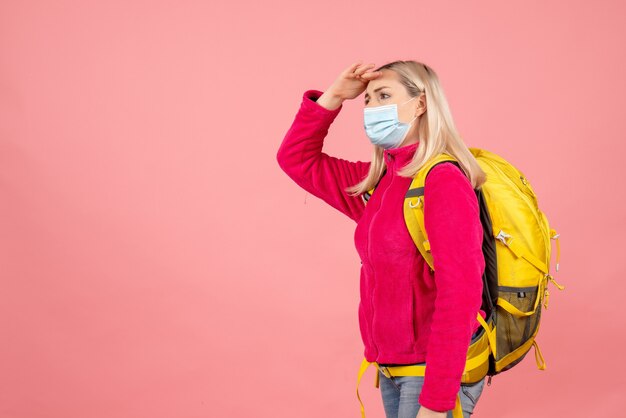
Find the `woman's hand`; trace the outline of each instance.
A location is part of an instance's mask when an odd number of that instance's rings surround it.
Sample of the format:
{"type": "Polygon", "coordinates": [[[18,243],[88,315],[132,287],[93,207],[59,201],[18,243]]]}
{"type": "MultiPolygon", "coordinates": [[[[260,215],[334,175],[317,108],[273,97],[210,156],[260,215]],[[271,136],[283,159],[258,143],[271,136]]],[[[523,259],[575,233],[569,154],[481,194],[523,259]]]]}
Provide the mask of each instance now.
{"type": "Polygon", "coordinates": [[[421,405],[416,418],[446,418],[447,414],[447,412],[439,412],[431,410],[421,405]]]}
{"type": "Polygon", "coordinates": [[[342,100],[353,99],[361,94],[366,88],[369,81],[382,75],[382,71],[371,71],[375,67],[374,63],[365,65],[359,62],[354,63],[344,70],[329,88],[328,90],[332,92],[334,95],[342,100]]]}
{"type": "Polygon", "coordinates": [[[357,61],[341,72],[339,76],[327,90],[318,98],[317,103],[328,109],[333,110],[339,107],[344,100],[353,99],[361,94],[366,88],[369,81],[382,75],[382,71],[371,71],[376,66],[373,64],[363,64],[357,61]]]}

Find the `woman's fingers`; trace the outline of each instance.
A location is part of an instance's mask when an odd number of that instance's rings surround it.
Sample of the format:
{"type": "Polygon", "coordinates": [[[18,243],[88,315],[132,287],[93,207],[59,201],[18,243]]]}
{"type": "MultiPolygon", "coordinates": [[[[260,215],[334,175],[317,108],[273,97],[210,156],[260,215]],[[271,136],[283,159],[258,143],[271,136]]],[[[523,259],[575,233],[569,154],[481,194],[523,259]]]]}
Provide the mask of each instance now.
{"type": "Polygon", "coordinates": [[[368,71],[361,75],[362,78],[372,79],[377,77],[383,73],[380,71],[368,71]]]}
{"type": "Polygon", "coordinates": [[[348,99],[352,99],[362,93],[369,81],[377,77],[380,73],[380,71],[371,71],[376,66],[373,63],[363,64],[361,60],[353,63],[345,69],[329,88],[329,90],[333,90],[335,95],[345,100],[348,99]]]}
{"type": "Polygon", "coordinates": [[[380,71],[374,71],[368,70],[368,71],[363,73],[363,74],[356,76],[359,81],[366,84],[375,79],[383,73],[380,71]]]}
{"type": "Polygon", "coordinates": [[[376,65],[372,64],[361,64],[356,67],[352,73],[349,73],[348,77],[354,79],[363,83],[367,83],[372,77],[368,75],[371,74],[371,70],[376,65]]]}
{"type": "Polygon", "coordinates": [[[360,75],[361,75],[367,71],[369,69],[375,66],[374,64],[366,64],[368,65],[364,65],[358,66],[360,67],[355,70],[355,74],[360,75]]]}
{"type": "Polygon", "coordinates": [[[346,71],[346,75],[350,78],[355,78],[359,73],[359,71],[362,71],[363,65],[362,61],[360,61],[353,63],[346,71]]]}
{"type": "Polygon", "coordinates": [[[346,73],[349,74],[353,74],[356,69],[361,65],[361,61],[357,61],[359,62],[356,62],[351,65],[346,69],[346,73]]]}
{"type": "Polygon", "coordinates": [[[375,66],[373,63],[369,64],[364,64],[360,61],[354,63],[346,69],[345,74],[347,78],[355,79],[361,81],[361,75],[370,70],[375,66]]]}

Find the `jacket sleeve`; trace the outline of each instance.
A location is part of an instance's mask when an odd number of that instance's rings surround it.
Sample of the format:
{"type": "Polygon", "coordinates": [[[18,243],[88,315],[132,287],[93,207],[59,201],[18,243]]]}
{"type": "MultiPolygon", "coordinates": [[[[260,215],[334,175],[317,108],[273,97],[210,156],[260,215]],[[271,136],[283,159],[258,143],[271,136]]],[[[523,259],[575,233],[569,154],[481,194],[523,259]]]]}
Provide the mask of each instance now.
{"type": "Polygon", "coordinates": [[[324,140],[331,124],[342,109],[343,105],[334,110],[327,109],[315,101],[324,93],[317,90],[307,90],[303,95],[300,107],[277,152],[277,161],[282,170],[303,189],[316,196],[354,220],[358,222],[363,212],[365,204],[359,196],[351,196],[345,191],[346,187],[354,185],[363,179],[369,170],[370,162],[357,161],[353,162],[327,155],[322,150],[324,140]]]}
{"type": "Polygon", "coordinates": [[[430,409],[441,412],[453,409],[464,369],[468,349],[482,299],[482,279],[485,263],[482,251],[483,229],[480,221],[478,200],[470,181],[459,168],[451,163],[441,163],[432,168],[425,181],[424,194],[424,221],[433,256],[434,278],[437,291],[426,355],[426,370],[423,387],[418,402],[430,409]]]}

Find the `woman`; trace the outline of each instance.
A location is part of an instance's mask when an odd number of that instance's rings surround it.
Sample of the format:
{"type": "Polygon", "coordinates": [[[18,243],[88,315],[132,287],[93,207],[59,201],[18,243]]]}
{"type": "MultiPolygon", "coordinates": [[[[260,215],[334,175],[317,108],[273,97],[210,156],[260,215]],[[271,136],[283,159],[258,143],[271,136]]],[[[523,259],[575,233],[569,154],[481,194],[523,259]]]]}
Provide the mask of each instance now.
{"type": "Polygon", "coordinates": [[[284,172],[300,186],[357,222],[354,239],[361,262],[359,324],[367,361],[384,365],[427,364],[425,376],[387,376],[378,370],[383,404],[387,418],[404,418],[451,417],[458,392],[460,396],[464,417],[470,417],[482,392],[484,379],[473,385],[460,385],[471,336],[480,328],[476,316],[482,302],[482,276],[485,265],[482,249],[483,233],[475,189],[485,181],[485,175],[457,132],[437,76],[428,65],[413,61],[395,61],[373,70],[374,64],[354,63],[344,70],[326,91],[308,90],[303,94],[301,106],[277,153],[277,161],[284,172]],[[332,122],[340,111],[344,100],[353,99],[364,92],[364,130],[373,145],[372,162],[353,162],[330,156],[322,151],[324,139],[332,122]],[[438,164],[428,174],[424,188],[424,223],[428,234],[436,275],[421,256],[408,231],[403,216],[404,197],[414,175],[424,162],[442,152],[453,154],[463,170],[449,162],[438,164]],[[361,195],[375,186],[376,190],[365,205],[361,195]]]}

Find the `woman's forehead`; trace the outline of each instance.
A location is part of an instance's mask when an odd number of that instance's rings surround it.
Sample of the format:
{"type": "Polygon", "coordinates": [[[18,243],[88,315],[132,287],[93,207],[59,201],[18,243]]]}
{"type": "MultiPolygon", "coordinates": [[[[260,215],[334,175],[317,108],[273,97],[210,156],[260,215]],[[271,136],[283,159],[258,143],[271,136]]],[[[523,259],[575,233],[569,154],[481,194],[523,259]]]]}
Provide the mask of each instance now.
{"type": "Polygon", "coordinates": [[[396,89],[402,87],[402,86],[399,82],[395,77],[385,74],[380,76],[374,80],[369,81],[366,90],[366,96],[376,93],[376,92],[385,88],[396,89]]]}

